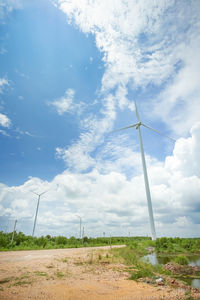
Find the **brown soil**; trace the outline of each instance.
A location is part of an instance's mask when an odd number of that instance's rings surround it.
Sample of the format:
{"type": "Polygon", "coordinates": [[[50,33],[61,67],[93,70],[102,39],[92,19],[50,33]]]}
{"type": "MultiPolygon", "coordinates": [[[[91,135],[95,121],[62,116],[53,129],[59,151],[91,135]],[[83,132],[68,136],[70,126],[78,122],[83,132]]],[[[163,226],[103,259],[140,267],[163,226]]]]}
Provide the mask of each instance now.
{"type": "MultiPolygon", "coordinates": [[[[108,300],[161,299],[187,299],[187,291],[182,288],[175,289],[168,286],[158,286],[145,283],[128,280],[129,275],[126,266],[114,260],[109,252],[109,247],[101,247],[97,248],[64,249],[9,252],[0,252],[0,300],[16,299],[21,300],[31,299],[66,300],[91,300],[95,299],[108,300]]],[[[200,299],[200,292],[193,295],[196,299],[200,299]]]]}
{"type": "Polygon", "coordinates": [[[195,274],[200,272],[200,266],[193,266],[185,265],[181,265],[174,263],[168,263],[164,266],[166,270],[170,270],[171,272],[175,274],[190,275],[195,275],[195,274]]]}

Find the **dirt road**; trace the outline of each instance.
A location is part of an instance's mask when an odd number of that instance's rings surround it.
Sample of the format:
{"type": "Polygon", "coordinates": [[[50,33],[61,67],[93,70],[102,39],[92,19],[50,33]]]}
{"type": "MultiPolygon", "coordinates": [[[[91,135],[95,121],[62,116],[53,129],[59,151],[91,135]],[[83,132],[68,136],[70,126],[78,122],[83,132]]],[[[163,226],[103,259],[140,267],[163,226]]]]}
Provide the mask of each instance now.
{"type": "Polygon", "coordinates": [[[108,300],[159,299],[187,299],[185,289],[175,289],[165,286],[153,286],[146,283],[136,282],[128,279],[129,275],[125,265],[115,261],[109,251],[110,247],[99,247],[97,248],[62,249],[50,250],[23,251],[3,252],[0,253],[0,299],[3,300],[15,299],[20,300],[32,299],[65,300],[108,300]]]}

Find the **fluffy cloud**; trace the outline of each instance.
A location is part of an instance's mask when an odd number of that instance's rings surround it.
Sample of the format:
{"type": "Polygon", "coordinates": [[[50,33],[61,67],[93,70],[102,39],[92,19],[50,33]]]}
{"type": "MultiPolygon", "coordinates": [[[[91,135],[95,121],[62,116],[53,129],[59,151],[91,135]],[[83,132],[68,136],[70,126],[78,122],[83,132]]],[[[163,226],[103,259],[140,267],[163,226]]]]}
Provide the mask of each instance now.
{"type": "MultiPolygon", "coordinates": [[[[186,1],[154,1],[146,3],[146,1],[125,1],[115,0],[110,2],[99,0],[93,2],[85,0],[76,1],[64,0],[58,0],[59,8],[68,16],[68,22],[75,24],[85,33],[91,33],[95,36],[97,48],[104,54],[105,71],[102,80],[101,92],[103,109],[101,118],[92,115],[84,119],[81,124],[83,131],[79,139],[66,149],[62,148],[56,148],[57,157],[61,157],[72,170],[82,171],[92,167],[96,164],[94,157],[97,147],[100,149],[105,139],[105,135],[112,127],[117,116],[118,108],[122,110],[126,108],[134,110],[133,102],[129,100],[129,93],[140,88],[144,90],[150,86],[157,86],[161,92],[155,95],[154,105],[151,103],[152,118],[156,118],[165,122],[169,128],[179,135],[188,133],[189,129],[199,120],[199,97],[200,93],[199,86],[199,52],[200,40],[199,35],[200,23],[199,19],[200,13],[198,1],[193,0],[190,4],[186,1]]],[[[55,103],[60,114],[67,110],[73,109],[72,99],[65,97],[55,103]]],[[[99,155],[103,154],[105,157],[106,147],[99,155]]],[[[122,151],[129,151],[124,148],[119,145],[122,151]]],[[[124,163],[127,159],[121,159],[124,163]]],[[[105,162],[109,165],[109,161],[105,162]]]]}
{"type": "MultiPolygon", "coordinates": [[[[1,185],[0,203],[1,207],[1,217],[11,217],[19,220],[18,227],[27,222],[27,231],[32,229],[35,208],[38,197],[31,192],[34,191],[38,193],[49,190],[41,199],[36,232],[40,234],[61,234],[78,236],[79,230],[79,221],[77,214],[81,215],[85,226],[86,234],[91,236],[102,235],[103,231],[108,235],[126,234],[141,235],[149,234],[149,228],[148,213],[143,178],[139,166],[134,176],[128,178],[120,169],[111,171],[111,166],[99,161],[97,167],[83,174],[66,171],[56,176],[51,182],[43,181],[37,178],[30,178],[24,185],[16,187],[9,187],[5,185],[1,185]]],[[[168,157],[161,163],[147,156],[147,163],[148,167],[156,227],[158,235],[179,236],[198,236],[200,227],[198,216],[200,210],[199,201],[200,185],[199,170],[191,162],[196,159],[200,149],[199,143],[200,125],[198,124],[192,128],[190,137],[178,140],[175,145],[173,155],[168,157]]],[[[115,154],[112,164],[120,167],[119,157],[115,154]]],[[[129,157],[129,153],[123,153],[131,165],[133,156],[129,157]]],[[[135,151],[138,162],[141,165],[139,154],[135,151]]]]}
{"type": "Polygon", "coordinates": [[[2,126],[8,128],[10,127],[11,123],[10,119],[4,114],[0,113],[0,126],[2,126]]]}
{"type": "MultiPolygon", "coordinates": [[[[154,117],[167,123],[174,132],[186,134],[191,127],[190,137],[180,139],[176,142],[173,153],[163,163],[147,155],[147,161],[156,226],[158,235],[179,235],[192,236],[199,235],[200,226],[198,221],[200,183],[198,163],[199,159],[199,142],[200,127],[198,123],[199,99],[199,35],[200,17],[199,2],[194,0],[188,1],[126,1],[115,0],[111,1],[99,0],[95,1],[83,0],[58,0],[59,8],[68,16],[68,21],[77,26],[86,34],[91,33],[95,36],[97,48],[104,54],[105,72],[103,76],[101,92],[102,108],[99,116],[89,115],[81,121],[82,132],[79,139],[69,147],[56,149],[57,156],[63,159],[66,163],[68,170],[58,175],[50,182],[44,182],[36,178],[30,178],[24,185],[17,187],[8,187],[2,184],[0,201],[2,217],[10,217],[19,219],[18,227],[23,222],[32,225],[37,198],[30,191],[40,192],[49,188],[49,192],[42,197],[38,218],[37,233],[44,233],[74,235],[79,231],[77,214],[82,215],[87,235],[101,235],[104,230],[108,234],[124,235],[130,232],[134,235],[149,234],[148,214],[139,153],[135,144],[128,142],[126,135],[122,135],[117,141],[112,138],[106,139],[106,134],[113,126],[118,111],[126,108],[133,110],[133,104],[129,99],[134,92],[140,89],[144,91],[152,87],[158,87],[159,92],[155,97],[154,117]]],[[[51,103],[60,115],[74,111],[74,91],[67,90],[67,94],[51,103]]]]}
{"type": "Polygon", "coordinates": [[[79,115],[81,114],[84,106],[85,105],[81,102],[77,103],[79,104],[74,103],[74,99],[75,91],[72,89],[67,89],[64,96],[54,101],[49,103],[51,106],[55,107],[55,108],[59,115],[63,115],[66,112],[75,113],[75,112],[79,115]]]}
{"type": "Polygon", "coordinates": [[[69,168],[73,170],[80,171],[86,170],[89,168],[94,166],[95,160],[91,157],[91,153],[100,145],[104,142],[104,134],[109,131],[112,126],[113,122],[115,119],[115,113],[114,100],[112,96],[108,95],[104,100],[104,108],[101,112],[101,117],[97,118],[96,116],[92,115],[82,121],[82,129],[87,132],[81,133],[80,139],[77,142],[73,143],[70,147],[66,149],[62,148],[57,148],[56,151],[57,157],[61,158],[65,161],[69,168]]]}
{"type": "Polygon", "coordinates": [[[102,91],[107,92],[116,88],[115,98],[120,108],[131,107],[127,97],[127,87],[134,89],[141,87],[144,89],[150,85],[159,86],[165,91],[157,95],[157,99],[155,107],[155,117],[161,118],[165,122],[178,134],[185,134],[199,118],[198,114],[199,104],[199,66],[200,58],[199,54],[200,40],[200,6],[198,1],[194,0],[190,1],[158,1],[124,1],[116,0],[108,2],[100,0],[94,1],[82,0],[78,1],[62,0],[58,0],[59,6],[62,11],[67,14],[68,21],[76,25],[85,33],[91,33],[95,35],[97,48],[104,53],[105,71],[102,81],[102,91]],[[169,125],[168,119],[172,120],[169,125]],[[174,114],[178,109],[179,113],[174,114]]]}

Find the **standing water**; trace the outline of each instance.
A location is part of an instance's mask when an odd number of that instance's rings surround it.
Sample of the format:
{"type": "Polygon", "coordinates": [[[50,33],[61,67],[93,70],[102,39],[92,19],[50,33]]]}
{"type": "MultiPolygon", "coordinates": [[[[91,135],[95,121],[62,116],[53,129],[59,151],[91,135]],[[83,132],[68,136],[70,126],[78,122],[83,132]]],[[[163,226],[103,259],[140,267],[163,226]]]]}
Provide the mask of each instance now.
{"type": "MultiPolygon", "coordinates": [[[[166,264],[171,261],[172,256],[156,256],[158,255],[154,252],[152,253],[147,255],[143,257],[145,261],[147,261],[153,265],[159,264],[163,265],[166,264]]],[[[189,261],[189,266],[200,266],[200,256],[187,256],[187,258],[189,261]]],[[[195,288],[199,288],[200,290],[200,279],[189,279],[191,278],[185,279],[184,277],[184,281],[185,281],[190,285],[195,288]]]]}

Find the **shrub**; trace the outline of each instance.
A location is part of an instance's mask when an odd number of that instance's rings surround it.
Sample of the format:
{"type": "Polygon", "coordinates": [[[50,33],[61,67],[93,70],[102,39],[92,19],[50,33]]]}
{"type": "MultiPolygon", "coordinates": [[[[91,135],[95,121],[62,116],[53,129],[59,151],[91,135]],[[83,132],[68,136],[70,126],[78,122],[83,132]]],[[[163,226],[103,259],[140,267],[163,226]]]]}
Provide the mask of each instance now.
{"type": "Polygon", "coordinates": [[[148,269],[141,269],[136,272],[132,273],[131,277],[130,278],[130,279],[135,280],[140,279],[138,278],[152,277],[154,275],[152,271],[148,269]]]}

